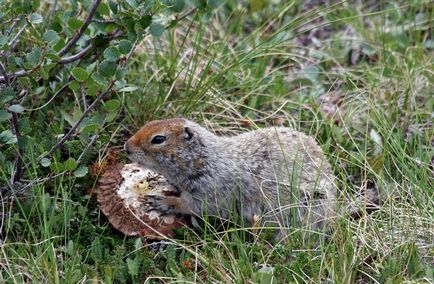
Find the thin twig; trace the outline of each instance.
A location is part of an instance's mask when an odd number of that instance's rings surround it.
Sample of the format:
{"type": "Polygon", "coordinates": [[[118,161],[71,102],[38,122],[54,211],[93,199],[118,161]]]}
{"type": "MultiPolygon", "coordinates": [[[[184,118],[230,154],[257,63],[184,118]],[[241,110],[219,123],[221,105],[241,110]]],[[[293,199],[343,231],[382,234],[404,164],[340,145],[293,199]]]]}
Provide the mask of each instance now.
{"type": "MultiPolygon", "coordinates": [[[[197,8],[194,8],[192,9],[183,15],[179,17],[176,18],[177,23],[178,22],[186,18],[191,15],[197,11],[197,8]]],[[[170,24],[167,28],[166,26],[166,29],[170,27],[170,24]]]]}
{"type": "MultiPolygon", "coordinates": [[[[12,24],[7,32],[8,35],[10,35],[15,28],[19,20],[19,18],[12,19],[13,23],[12,24]]],[[[3,25],[5,25],[4,23],[3,25]]]]}
{"type": "Polygon", "coordinates": [[[107,24],[114,23],[117,22],[113,19],[108,19],[106,20],[102,19],[104,20],[98,19],[92,19],[92,23],[93,22],[101,24],[107,24]]]}
{"type": "Polygon", "coordinates": [[[61,56],[65,55],[74,45],[81,37],[89,25],[92,21],[92,19],[101,1],[102,0],[94,0],[90,12],[83,25],[78,31],[69,41],[59,52],[58,55],[61,56]]]}
{"type": "Polygon", "coordinates": [[[0,76],[0,83],[6,83],[5,80],[6,77],[13,80],[16,78],[21,77],[27,76],[29,73],[29,71],[25,70],[21,70],[8,74],[4,74],[3,72],[3,76],[0,76]]]}
{"type": "MultiPolygon", "coordinates": [[[[64,57],[60,59],[57,63],[58,64],[66,64],[74,62],[83,58],[87,55],[90,50],[94,47],[92,43],[90,43],[90,44],[77,53],[73,55],[64,57]]],[[[21,70],[7,74],[7,77],[11,80],[13,80],[19,77],[24,77],[30,74],[38,68],[34,68],[31,70],[21,70]]],[[[106,39],[108,40],[112,40],[123,36],[123,34],[121,33],[113,33],[112,35],[108,35],[106,39]]],[[[5,83],[5,76],[3,75],[4,76],[0,76],[0,83],[5,83]]]]}
{"type": "MultiPolygon", "coordinates": [[[[17,141],[17,144],[15,154],[14,171],[11,177],[11,184],[13,185],[20,180],[22,172],[22,163],[21,158],[23,154],[23,152],[17,141]]],[[[16,137],[18,141],[20,137],[20,134],[18,122],[18,114],[16,113],[12,113],[11,126],[13,133],[16,137]]]]}
{"type": "Polygon", "coordinates": [[[3,199],[3,195],[1,191],[0,192],[0,200],[1,210],[0,215],[1,213],[0,220],[0,245],[2,244],[1,241],[3,238],[3,223],[5,219],[6,221],[5,212],[5,203],[3,199]]]}
{"type": "MultiPolygon", "coordinates": [[[[20,20],[20,18],[18,17],[16,18],[10,19],[5,21],[1,23],[0,24],[0,25],[4,26],[10,23],[10,22],[16,22],[20,20]]],[[[12,27],[8,30],[8,35],[10,35],[11,30],[13,29],[10,29],[14,27],[14,23],[10,26],[12,27]]]]}
{"type": "MultiPolygon", "coordinates": [[[[55,174],[56,175],[51,174],[47,177],[38,179],[36,180],[24,180],[25,185],[18,190],[21,192],[23,192],[28,188],[32,187],[34,184],[39,183],[44,183],[48,181],[52,180],[58,177],[62,176],[68,172],[66,171],[62,171],[61,173],[55,174]]],[[[99,137],[101,132],[105,128],[101,127],[99,131],[95,134],[87,144],[84,150],[83,151],[77,159],[77,163],[79,164],[83,158],[86,153],[99,137]]],[[[105,119],[102,123],[103,126],[106,122],[106,120],[105,119]]]]}
{"type": "Polygon", "coordinates": [[[110,92],[111,92],[113,85],[114,87],[115,80],[111,80],[108,86],[105,91],[96,98],[93,102],[83,113],[80,118],[75,124],[68,132],[68,133],[63,136],[48,152],[40,156],[37,160],[38,162],[43,158],[51,155],[68,140],[70,139],[81,123],[84,119],[101,101],[110,92]]]}
{"type": "Polygon", "coordinates": [[[9,75],[7,75],[4,67],[2,62],[0,62],[0,72],[2,73],[4,80],[3,82],[5,83],[8,88],[10,86],[9,75]]]}
{"type": "Polygon", "coordinates": [[[18,41],[18,39],[19,37],[26,28],[27,27],[27,23],[24,23],[24,24],[17,33],[14,37],[8,44],[11,50],[14,50],[18,41]]]}
{"type": "MultiPolygon", "coordinates": [[[[89,44],[88,46],[83,49],[79,52],[73,55],[61,58],[57,63],[58,64],[67,64],[81,59],[86,56],[89,51],[93,48],[93,44],[89,44]]],[[[37,69],[33,68],[35,69],[29,70],[21,70],[7,74],[3,73],[3,76],[0,76],[0,83],[5,83],[6,76],[8,79],[13,80],[19,77],[24,77],[28,75],[37,69]]]]}
{"type": "MultiPolygon", "coordinates": [[[[44,178],[35,179],[31,180],[23,179],[23,186],[16,190],[15,193],[19,193],[23,192],[28,188],[30,188],[36,184],[40,184],[54,179],[58,177],[63,176],[66,172],[67,171],[63,171],[63,172],[55,174],[51,173],[46,177],[44,178]]],[[[4,188],[1,188],[1,193],[6,192],[6,187],[2,187],[4,188]]]]}
{"type": "Polygon", "coordinates": [[[61,58],[58,62],[58,64],[65,64],[73,62],[83,58],[84,57],[85,57],[88,52],[93,48],[93,44],[89,44],[88,46],[84,48],[79,52],[73,55],[61,58]]]}
{"type": "MultiPolygon", "coordinates": [[[[12,173],[10,182],[13,185],[20,180],[22,172],[22,163],[21,158],[23,155],[23,151],[19,145],[19,143],[17,143],[16,149],[14,155],[15,156],[14,167],[13,173],[12,173]]],[[[18,122],[18,114],[14,112],[12,112],[11,125],[12,133],[16,136],[17,140],[20,138],[20,132],[18,122]]],[[[0,62],[0,71],[5,79],[5,83],[7,87],[10,87],[10,82],[5,70],[5,68],[2,62],[0,62]]]]}

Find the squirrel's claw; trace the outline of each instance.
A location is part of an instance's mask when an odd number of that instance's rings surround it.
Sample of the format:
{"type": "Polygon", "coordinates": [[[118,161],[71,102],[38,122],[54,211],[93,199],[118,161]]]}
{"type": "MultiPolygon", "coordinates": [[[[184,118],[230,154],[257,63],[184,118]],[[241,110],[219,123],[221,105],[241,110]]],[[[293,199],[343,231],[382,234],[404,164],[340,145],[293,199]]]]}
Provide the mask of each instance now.
{"type": "Polygon", "coordinates": [[[168,201],[168,197],[156,195],[146,195],[144,198],[144,203],[147,208],[145,213],[148,213],[152,211],[154,211],[158,212],[161,216],[173,214],[173,212],[174,206],[169,204],[168,201]]]}

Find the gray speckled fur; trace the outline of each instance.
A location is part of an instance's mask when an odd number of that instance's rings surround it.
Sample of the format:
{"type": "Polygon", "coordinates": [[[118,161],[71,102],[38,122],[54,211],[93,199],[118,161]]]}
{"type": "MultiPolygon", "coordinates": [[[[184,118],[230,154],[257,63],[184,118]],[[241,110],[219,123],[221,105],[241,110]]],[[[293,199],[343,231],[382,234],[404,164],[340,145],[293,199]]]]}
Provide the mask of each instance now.
{"type": "MultiPolygon", "coordinates": [[[[192,130],[193,138],[182,145],[176,144],[169,154],[155,153],[151,156],[138,147],[133,149],[130,157],[141,164],[166,176],[169,181],[181,190],[181,199],[193,213],[203,216],[204,214],[217,215],[223,218],[228,218],[234,205],[247,223],[252,223],[255,215],[262,216],[265,222],[281,226],[307,226],[313,229],[323,228],[326,220],[336,215],[336,188],[331,168],[322,151],[313,138],[309,137],[302,133],[283,127],[268,128],[251,131],[233,137],[219,137],[192,121],[182,120],[185,126],[192,130]]],[[[163,208],[160,199],[150,203],[157,208],[163,208]]],[[[176,208],[167,208],[163,210],[176,211],[176,208]]]]}

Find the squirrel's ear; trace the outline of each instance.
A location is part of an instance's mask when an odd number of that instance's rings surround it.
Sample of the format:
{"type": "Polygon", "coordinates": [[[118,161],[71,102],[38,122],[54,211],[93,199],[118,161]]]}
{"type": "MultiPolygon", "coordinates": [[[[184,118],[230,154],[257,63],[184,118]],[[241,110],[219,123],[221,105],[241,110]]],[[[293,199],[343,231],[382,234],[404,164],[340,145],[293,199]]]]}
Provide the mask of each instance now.
{"type": "Polygon", "coordinates": [[[184,138],[187,140],[191,140],[193,138],[194,134],[192,130],[188,127],[184,127],[184,138]]]}

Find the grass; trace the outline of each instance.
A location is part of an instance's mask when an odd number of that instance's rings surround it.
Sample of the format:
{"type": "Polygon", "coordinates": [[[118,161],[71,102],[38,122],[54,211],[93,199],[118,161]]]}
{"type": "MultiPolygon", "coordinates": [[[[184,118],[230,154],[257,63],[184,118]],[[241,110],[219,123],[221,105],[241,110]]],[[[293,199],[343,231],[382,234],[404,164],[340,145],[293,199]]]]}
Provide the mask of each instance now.
{"type": "MultiPolygon", "coordinates": [[[[70,141],[48,169],[35,162],[44,145],[67,126],[60,112],[80,103],[64,96],[34,115],[35,121],[22,121],[40,140],[28,149],[25,160],[33,165],[25,180],[30,184],[25,191],[3,197],[0,252],[0,282],[16,283],[159,282],[303,283],[307,282],[372,283],[433,282],[433,133],[432,116],[434,103],[432,37],[433,10],[428,1],[386,1],[362,6],[344,2],[329,6],[309,7],[299,1],[248,2],[229,0],[212,15],[194,15],[180,27],[169,31],[160,39],[146,38],[128,66],[128,82],[140,87],[136,93],[114,95],[124,102],[120,114],[101,131],[99,139],[82,155],[87,142],[81,139],[70,141]],[[247,238],[244,230],[232,225],[220,228],[205,222],[199,230],[180,230],[176,239],[151,244],[139,238],[126,238],[112,229],[100,212],[92,192],[97,178],[92,176],[77,178],[65,172],[49,179],[66,156],[81,157],[81,165],[89,165],[105,159],[110,148],[119,148],[127,138],[147,120],[178,116],[193,118],[220,134],[231,134],[283,122],[315,137],[326,151],[343,188],[350,196],[370,179],[380,188],[383,203],[380,209],[358,220],[342,219],[337,221],[329,238],[321,243],[303,240],[301,231],[291,230],[291,241],[284,245],[270,245],[261,237],[247,238]]],[[[0,165],[0,176],[8,178],[10,169],[0,165]]]]}

